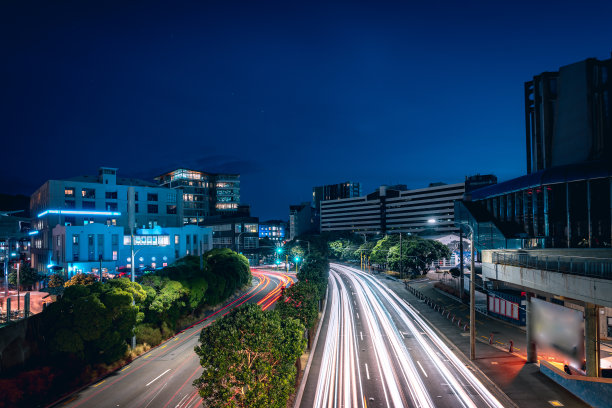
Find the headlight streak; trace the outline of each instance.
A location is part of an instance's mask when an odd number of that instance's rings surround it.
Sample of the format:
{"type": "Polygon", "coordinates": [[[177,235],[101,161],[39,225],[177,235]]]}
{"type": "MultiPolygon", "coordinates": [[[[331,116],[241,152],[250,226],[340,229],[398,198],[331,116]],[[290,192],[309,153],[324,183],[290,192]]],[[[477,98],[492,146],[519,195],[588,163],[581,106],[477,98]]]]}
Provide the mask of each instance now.
{"type": "Polygon", "coordinates": [[[465,366],[459,359],[417,313],[414,308],[392,291],[370,276],[352,268],[340,267],[348,271],[352,274],[358,275],[372,286],[377,288],[385,299],[392,305],[396,306],[396,310],[401,319],[409,328],[413,336],[427,353],[440,373],[452,388],[463,405],[469,407],[476,407],[474,402],[441,360],[428,343],[415,325],[412,320],[414,320],[427,335],[435,345],[449,361],[454,367],[473,388],[489,407],[501,408],[503,406],[465,366]],[[406,313],[410,313],[410,318],[406,313]]]}
{"type": "Polygon", "coordinates": [[[363,395],[363,390],[359,365],[358,346],[357,336],[354,327],[352,308],[348,300],[348,294],[344,285],[337,276],[330,279],[330,315],[327,334],[324,346],[314,403],[314,407],[334,407],[338,406],[351,407],[364,406],[359,395],[363,395]]]}
{"type": "Polygon", "coordinates": [[[388,347],[383,338],[383,334],[386,335],[395,358],[395,362],[399,365],[403,379],[408,386],[409,395],[415,407],[431,407],[435,406],[412,360],[397,328],[393,322],[390,315],[376,294],[361,280],[343,270],[344,274],[352,283],[362,308],[362,315],[369,325],[374,345],[374,350],[381,365],[384,378],[383,384],[387,384],[394,406],[400,407],[405,405],[399,387],[399,382],[394,373],[392,361],[388,347]]]}

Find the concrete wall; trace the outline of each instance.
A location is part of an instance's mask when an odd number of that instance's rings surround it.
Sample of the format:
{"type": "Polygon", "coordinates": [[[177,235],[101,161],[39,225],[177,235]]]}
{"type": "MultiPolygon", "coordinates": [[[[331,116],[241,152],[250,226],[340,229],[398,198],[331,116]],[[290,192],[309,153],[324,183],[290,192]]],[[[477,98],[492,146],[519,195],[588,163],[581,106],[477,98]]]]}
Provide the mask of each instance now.
{"type": "Polygon", "coordinates": [[[612,307],[612,281],[581,276],[514,266],[497,264],[493,264],[489,262],[485,262],[483,257],[482,269],[484,278],[498,280],[521,286],[526,288],[530,288],[544,292],[566,297],[607,307],[612,307]]]}
{"type": "Polygon", "coordinates": [[[42,320],[42,314],[38,314],[28,318],[7,325],[0,328],[0,372],[4,372],[8,369],[22,365],[37,354],[39,350],[38,343],[42,341],[40,333],[40,328],[42,320]]]}
{"type": "Polygon", "coordinates": [[[550,378],[581,399],[588,404],[596,408],[608,408],[612,406],[612,379],[587,377],[573,375],[569,375],[543,360],[540,363],[540,371],[545,375],[550,378]]]}

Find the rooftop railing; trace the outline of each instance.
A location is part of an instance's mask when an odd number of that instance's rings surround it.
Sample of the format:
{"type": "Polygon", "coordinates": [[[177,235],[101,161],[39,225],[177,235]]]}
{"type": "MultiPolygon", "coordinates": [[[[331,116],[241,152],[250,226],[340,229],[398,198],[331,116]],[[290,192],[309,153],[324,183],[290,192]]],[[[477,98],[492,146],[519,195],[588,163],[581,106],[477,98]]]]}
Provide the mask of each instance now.
{"type": "Polygon", "coordinates": [[[571,256],[549,255],[532,255],[527,253],[517,252],[505,252],[501,251],[492,253],[492,263],[515,266],[525,268],[544,270],[555,272],[585,276],[606,279],[612,279],[612,258],[602,258],[571,256]]]}

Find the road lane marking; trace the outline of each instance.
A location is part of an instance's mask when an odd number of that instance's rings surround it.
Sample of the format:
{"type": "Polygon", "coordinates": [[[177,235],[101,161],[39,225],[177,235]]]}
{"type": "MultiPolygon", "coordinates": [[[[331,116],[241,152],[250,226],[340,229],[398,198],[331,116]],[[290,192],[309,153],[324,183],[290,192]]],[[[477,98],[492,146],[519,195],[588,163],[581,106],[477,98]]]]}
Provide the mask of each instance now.
{"type": "Polygon", "coordinates": [[[129,365],[125,367],[120,371],[122,372],[128,369],[129,367],[130,369],[130,365],[129,365]]]}
{"type": "Polygon", "coordinates": [[[106,381],[107,380],[102,380],[102,381],[92,386],[95,387],[93,388],[97,387],[106,381]]]}
{"type": "Polygon", "coordinates": [[[365,366],[367,378],[369,380],[370,378],[369,371],[367,363],[366,362],[365,366]]]}
{"type": "Polygon", "coordinates": [[[359,313],[356,314],[358,319],[359,319],[359,313]]]}
{"type": "Polygon", "coordinates": [[[417,363],[419,367],[425,376],[425,377],[429,377],[428,376],[425,371],[420,362],[417,359],[417,363]]]}
{"type": "Polygon", "coordinates": [[[167,347],[167,344],[164,345],[159,348],[161,349],[165,349],[163,348],[167,347]]]}
{"type": "Polygon", "coordinates": [[[561,407],[565,405],[560,402],[561,401],[555,400],[550,400],[552,401],[548,401],[550,405],[557,407],[561,407]]]}
{"type": "Polygon", "coordinates": [[[363,335],[361,331],[360,334],[361,341],[363,341],[363,335]]]}
{"type": "Polygon", "coordinates": [[[188,396],[190,394],[186,394],[179,402],[175,407],[176,408],[178,408],[182,403],[188,396]]]}
{"type": "Polygon", "coordinates": [[[148,386],[164,375],[169,371],[171,371],[171,369],[168,369],[165,371],[157,377],[145,385],[148,386]]]}

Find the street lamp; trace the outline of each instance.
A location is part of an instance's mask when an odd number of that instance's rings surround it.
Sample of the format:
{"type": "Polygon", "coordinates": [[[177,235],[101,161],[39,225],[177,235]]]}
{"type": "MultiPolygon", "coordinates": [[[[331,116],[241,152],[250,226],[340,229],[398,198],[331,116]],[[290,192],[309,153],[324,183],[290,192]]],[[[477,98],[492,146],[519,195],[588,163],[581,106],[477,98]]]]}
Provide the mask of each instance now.
{"type": "MultiPolygon", "coordinates": [[[[475,313],[475,283],[476,275],[475,271],[474,248],[474,231],[470,224],[464,224],[470,231],[470,291],[470,359],[473,360],[475,359],[475,322],[476,318],[475,313]]],[[[461,282],[461,291],[463,291],[463,282],[461,282]]]]}

